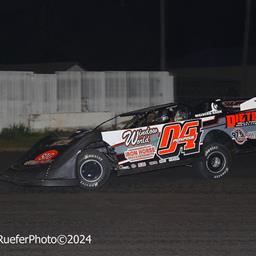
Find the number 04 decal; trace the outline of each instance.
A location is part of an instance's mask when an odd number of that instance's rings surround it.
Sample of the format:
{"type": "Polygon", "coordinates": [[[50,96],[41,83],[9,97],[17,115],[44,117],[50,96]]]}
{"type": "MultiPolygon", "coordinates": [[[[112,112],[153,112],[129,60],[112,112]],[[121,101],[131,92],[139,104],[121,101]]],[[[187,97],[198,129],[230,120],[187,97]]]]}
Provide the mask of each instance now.
{"type": "Polygon", "coordinates": [[[187,155],[197,153],[200,151],[201,124],[201,120],[194,120],[181,123],[176,123],[168,124],[164,126],[162,132],[158,147],[157,153],[160,158],[167,158],[175,156],[179,156],[180,154],[187,155]]]}

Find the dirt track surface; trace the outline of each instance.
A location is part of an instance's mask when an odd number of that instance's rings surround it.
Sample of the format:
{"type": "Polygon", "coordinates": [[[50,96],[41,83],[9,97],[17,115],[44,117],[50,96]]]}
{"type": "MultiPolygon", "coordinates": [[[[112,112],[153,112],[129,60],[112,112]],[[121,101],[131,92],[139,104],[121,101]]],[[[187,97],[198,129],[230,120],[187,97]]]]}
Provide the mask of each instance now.
{"type": "MultiPolygon", "coordinates": [[[[207,181],[200,179],[191,168],[178,168],[163,171],[117,178],[113,177],[110,183],[99,192],[88,193],[76,188],[25,188],[3,183],[0,184],[0,234],[8,236],[36,234],[40,236],[66,234],[91,234],[93,240],[91,245],[0,245],[0,255],[88,255],[120,256],[147,255],[219,255],[247,255],[245,256],[256,255],[256,180],[255,155],[241,156],[235,161],[232,175],[221,181],[207,181]]],[[[1,168],[6,168],[19,155],[16,153],[0,153],[1,168]]]]}

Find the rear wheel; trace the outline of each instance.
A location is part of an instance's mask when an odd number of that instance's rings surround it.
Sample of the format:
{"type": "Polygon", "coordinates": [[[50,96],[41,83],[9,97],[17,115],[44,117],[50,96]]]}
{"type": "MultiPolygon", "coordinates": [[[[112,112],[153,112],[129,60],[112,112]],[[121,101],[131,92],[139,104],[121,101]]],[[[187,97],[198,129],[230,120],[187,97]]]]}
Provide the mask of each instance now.
{"type": "Polygon", "coordinates": [[[103,153],[96,150],[85,150],[78,156],[77,163],[77,174],[79,181],[80,187],[84,189],[91,190],[95,189],[104,185],[108,180],[110,176],[111,172],[111,166],[109,161],[107,157],[103,153]]]}
{"type": "Polygon", "coordinates": [[[213,143],[206,146],[205,145],[204,151],[204,155],[203,155],[201,160],[195,163],[195,167],[197,170],[203,177],[211,179],[218,179],[222,178],[228,174],[230,170],[232,162],[232,158],[231,154],[227,148],[223,145],[217,143],[213,143]]]}

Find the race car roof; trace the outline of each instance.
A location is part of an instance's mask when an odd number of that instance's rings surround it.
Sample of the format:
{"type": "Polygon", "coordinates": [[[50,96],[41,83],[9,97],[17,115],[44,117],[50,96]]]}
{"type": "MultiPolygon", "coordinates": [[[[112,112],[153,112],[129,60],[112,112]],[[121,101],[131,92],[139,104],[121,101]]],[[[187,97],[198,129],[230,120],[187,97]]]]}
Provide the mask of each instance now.
{"type": "Polygon", "coordinates": [[[178,105],[175,103],[168,103],[166,104],[158,105],[149,107],[136,110],[128,112],[121,114],[120,113],[120,117],[129,116],[140,114],[142,114],[153,111],[169,107],[174,107],[178,105]]]}

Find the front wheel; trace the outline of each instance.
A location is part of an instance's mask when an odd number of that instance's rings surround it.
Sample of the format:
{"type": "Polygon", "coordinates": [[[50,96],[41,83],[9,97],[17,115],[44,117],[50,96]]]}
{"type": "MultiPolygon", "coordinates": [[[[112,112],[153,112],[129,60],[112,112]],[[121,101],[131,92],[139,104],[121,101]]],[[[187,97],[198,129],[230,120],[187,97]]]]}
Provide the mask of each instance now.
{"type": "Polygon", "coordinates": [[[217,143],[213,143],[206,146],[205,145],[204,151],[204,155],[203,153],[202,159],[195,163],[195,167],[200,174],[205,178],[212,179],[218,179],[222,178],[228,174],[230,170],[232,162],[232,158],[231,154],[227,148],[223,145],[217,143]]]}
{"type": "Polygon", "coordinates": [[[80,187],[84,189],[91,190],[95,189],[104,185],[108,180],[110,176],[111,172],[111,166],[109,161],[107,157],[103,153],[96,150],[85,150],[78,156],[77,163],[77,174],[79,181],[80,187]]]}

